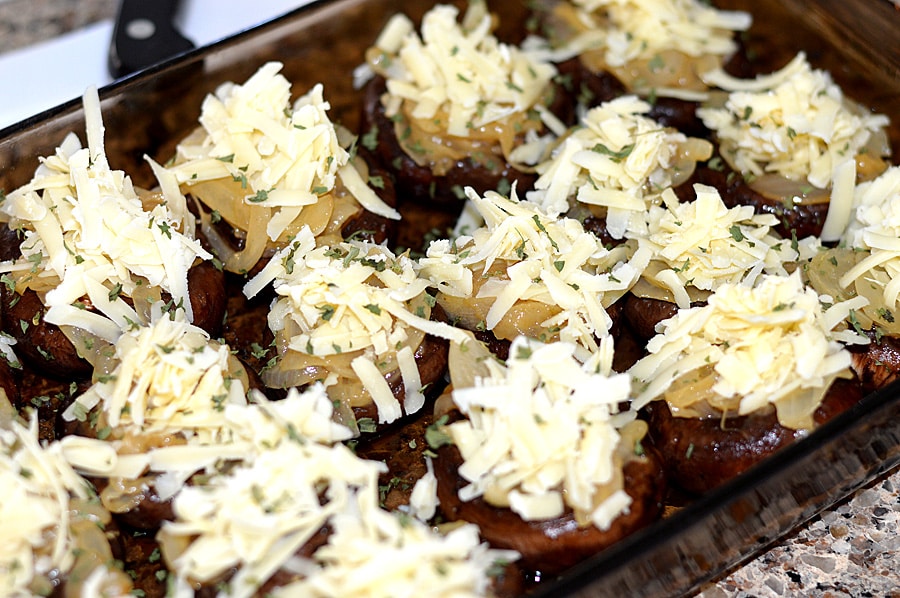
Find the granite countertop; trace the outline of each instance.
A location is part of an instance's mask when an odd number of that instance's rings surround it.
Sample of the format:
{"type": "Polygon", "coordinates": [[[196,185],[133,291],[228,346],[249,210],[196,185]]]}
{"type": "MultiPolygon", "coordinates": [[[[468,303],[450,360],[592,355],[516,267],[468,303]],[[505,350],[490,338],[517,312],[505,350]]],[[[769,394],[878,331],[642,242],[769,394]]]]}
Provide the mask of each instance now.
{"type": "Polygon", "coordinates": [[[115,0],[0,0],[0,53],[23,47],[64,34],[100,20],[114,18],[118,4],[115,0]]]}
{"type": "MultiPolygon", "coordinates": [[[[836,506],[825,511],[756,558],[701,591],[696,598],[806,596],[828,598],[870,596],[900,598],[900,468],[896,468],[836,506]]],[[[1,0],[0,5],[0,53],[5,52],[62,34],[102,19],[114,18],[117,4],[114,0],[1,0]]]]}

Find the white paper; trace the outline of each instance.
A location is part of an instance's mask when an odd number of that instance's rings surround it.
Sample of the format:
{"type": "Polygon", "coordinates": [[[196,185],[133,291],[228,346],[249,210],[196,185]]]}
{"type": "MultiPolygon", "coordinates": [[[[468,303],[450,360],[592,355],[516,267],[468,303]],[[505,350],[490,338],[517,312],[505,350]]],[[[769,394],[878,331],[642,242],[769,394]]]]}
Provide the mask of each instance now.
{"type": "MultiPolygon", "coordinates": [[[[94,85],[100,87],[111,82],[107,67],[108,50],[114,24],[107,20],[41,43],[0,55],[0,81],[15,82],[14,88],[7,85],[7,91],[0,95],[0,129],[60,104],[81,96],[87,87],[94,85]]],[[[184,0],[177,22],[180,32],[199,46],[206,45],[307,4],[311,0],[254,0],[250,11],[246,0],[184,0]]]]}

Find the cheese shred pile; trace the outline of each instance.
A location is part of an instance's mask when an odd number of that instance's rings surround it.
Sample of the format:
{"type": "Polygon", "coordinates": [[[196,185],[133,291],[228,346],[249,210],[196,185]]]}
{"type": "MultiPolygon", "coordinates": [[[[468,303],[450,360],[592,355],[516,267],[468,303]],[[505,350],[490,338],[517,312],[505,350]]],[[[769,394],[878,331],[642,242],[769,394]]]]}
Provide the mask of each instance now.
{"type": "Polygon", "coordinates": [[[37,439],[37,421],[35,417],[30,428],[14,421],[0,429],[0,480],[3,488],[3,497],[0,501],[0,518],[4,523],[0,532],[0,587],[4,594],[25,593],[34,575],[49,574],[55,566],[66,572],[71,568],[74,558],[67,529],[70,495],[87,498],[88,486],[68,465],[57,449],[43,450],[37,439]],[[42,557],[36,553],[40,550],[47,553],[42,557]]]}
{"type": "Polygon", "coordinates": [[[565,213],[574,201],[605,209],[607,227],[612,238],[621,239],[627,233],[637,233],[644,230],[642,215],[661,191],[678,184],[690,176],[696,162],[710,158],[712,147],[709,142],[688,137],[673,129],[663,127],[645,115],[651,108],[650,104],[634,96],[624,96],[592,108],[582,119],[582,125],[565,138],[550,160],[536,166],[540,176],[535,184],[535,190],[527,194],[528,199],[542,205],[547,212],[565,213]]]}
{"type": "Polygon", "coordinates": [[[695,101],[707,99],[709,87],[702,79],[703,73],[722,66],[737,50],[736,33],[747,30],[753,20],[747,12],[720,10],[701,0],[574,0],[553,4],[551,22],[548,32],[553,49],[549,52],[559,61],[577,56],[583,65],[595,73],[609,73],[624,85],[629,92],[653,97],[671,97],[695,101]]]}
{"type": "MultiPolygon", "coordinates": [[[[384,246],[362,241],[348,241],[329,247],[317,247],[309,229],[304,228],[291,244],[276,254],[265,268],[246,285],[245,292],[251,298],[270,283],[278,296],[268,315],[269,328],[275,333],[279,359],[273,367],[262,374],[270,385],[294,386],[307,383],[303,365],[312,358],[314,365],[335,367],[340,360],[348,361],[343,377],[355,375],[378,408],[380,424],[392,422],[403,414],[418,411],[425,402],[414,353],[426,333],[445,339],[462,338],[462,331],[429,318],[435,300],[426,292],[432,283],[419,275],[414,262],[405,254],[396,256],[384,246]],[[405,404],[401,407],[384,377],[388,370],[397,368],[401,371],[405,392],[405,404]]],[[[317,368],[314,375],[325,377],[317,368]]],[[[340,392],[339,384],[333,391],[340,392]]]]}
{"type": "Polygon", "coordinates": [[[175,521],[162,526],[159,536],[164,547],[178,537],[191,541],[182,553],[166,555],[181,578],[196,582],[210,582],[233,567],[239,566],[238,572],[230,581],[230,595],[235,596],[251,596],[263,580],[267,580],[338,513],[351,508],[355,493],[361,489],[377,489],[377,477],[383,466],[376,462],[359,459],[343,444],[325,445],[298,436],[294,439],[288,438],[234,468],[226,475],[215,476],[206,484],[185,487],[174,501],[175,521]]]}
{"type": "MultiPolygon", "coordinates": [[[[894,165],[874,180],[859,184],[855,191],[852,218],[843,238],[844,244],[855,249],[853,255],[855,263],[845,271],[839,272],[839,286],[844,289],[853,289],[859,294],[869,298],[870,304],[862,308],[868,318],[891,334],[898,330],[900,317],[900,167],[894,165]]],[[[867,322],[860,322],[866,327],[867,322]]]]}
{"type": "Polygon", "coordinates": [[[651,207],[647,214],[649,229],[646,237],[639,238],[638,243],[652,253],[653,257],[642,277],[656,287],[667,290],[676,304],[682,308],[690,307],[692,300],[700,299],[723,284],[742,282],[751,286],[762,273],[787,276],[788,268],[802,258],[807,260],[817,247],[810,239],[802,243],[789,243],[771,231],[778,221],[772,214],[755,214],[753,206],[737,206],[727,209],[715,187],[695,185],[695,201],[679,203],[673,191],[669,189],[662,194],[663,205],[651,207]]]}
{"type": "Polygon", "coordinates": [[[228,347],[212,341],[204,330],[164,314],[158,316],[150,325],[137,328],[123,335],[115,345],[114,368],[82,395],[67,411],[71,415],[80,406],[82,410],[89,411],[99,404],[105,410],[110,426],[134,425],[151,432],[177,427],[189,427],[195,422],[206,422],[213,412],[221,411],[225,404],[243,402],[244,384],[231,372],[234,368],[228,347]]]}
{"type": "Polygon", "coordinates": [[[329,598],[335,596],[353,596],[367,598],[420,595],[455,597],[470,597],[491,595],[492,578],[504,565],[517,559],[517,552],[492,549],[479,538],[477,525],[468,524],[451,528],[445,533],[437,533],[427,525],[399,514],[363,507],[359,513],[340,514],[332,519],[335,531],[328,544],[314,554],[313,568],[307,579],[276,589],[272,595],[277,598],[300,596],[315,598],[329,598]]]}
{"type": "Polygon", "coordinates": [[[612,324],[604,306],[624,294],[637,279],[649,260],[649,252],[639,251],[629,258],[624,249],[608,250],[576,220],[549,215],[537,204],[489,191],[482,198],[469,187],[466,194],[484,220],[484,226],[456,239],[433,242],[420,262],[423,275],[434,281],[440,291],[439,302],[452,317],[463,318],[472,330],[479,326],[495,331],[506,321],[520,319],[513,327],[523,334],[555,336],[582,346],[584,351],[593,352],[597,348],[596,338],[606,336],[612,324]],[[523,329],[534,314],[544,315],[530,330],[523,329]],[[528,305],[532,314],[519,314],[517,306],[528,305]]]}
{"type": "Polygon", "coordinates": [[[766,174],[774,174],[818,188],[831,190],[829,213],[821,236],[827,241],[836,240],[844,230],[850,213],[859,155],[867,153],[879,154],[890,152],[881,140],[888,121],[886,116],[867,112],[847,99],[827,71],[812,68],[802,52],[779,71],[750,80],[737,79],[720,70],[707,73],[706,81],[730,92],[723,107],[701,107],[696,113],[719,139],[721,156],[736,170],[751,180],[766,174]]]}
{"type": "Polygon", "coordinates": [[[360,186],[358,173],[351,172],[350,153],[341,146],[336,128],[327,115],[331,105],[323,99],[324,89],[320,83],[291,104],[289,81],[279,73],[283,64],[271,61],[263,66],[242,85],[226,83],[204,100],[200,121],[206,135],[199,144],[185,142],[178,146],[179,155],[189,160],[173,169],[181,184],[226,177],[237,179],[245,190],[244,201],[266,207],[279,208],[268,228],[269,237],[275,240],[306,205],[314,203],[319,195],[331,191],[339,178],[355,193],[358,200],[372,212],[398,219],[398,214],[385,204],[364,184],[360,186]]]}
{"type": "Polygon", "coordinates": [[[330,105],[324,98],[324,87],[319,83],[292,103],[290,82],[280,73],[283,64],[269,61],[242,84],[226,83],[205,98],[201,109],[200,128],[178,145],[175,163],[168,169],[181,185],[205,205],[203,229],[228,271],[243,272],[251,270],[268,245],[283,246],[304,224],[324,229],[330,221],[348,217],[342,212],[360,207],[388,219],[400,219],[400,214],[377,195],[345,145],[349,143],[328,116],[330,105]],[[216,219],[223,219],[246,235],[242,251],[235,251],[213,226],[216,219]],[[347,200],[352,207],[336,208],[334,203],[347,200]]]}
{"type": "Polygon", "coordinates": [[[66,596],[117,596],[130,592],[131,586],[124,573],[111,567],[112,555],[102,526],[109,522],[108,512],[104,516],[98,506],[89,505],[92,490],[89,483],[78,475],[67,462],[58,442],[42,446],[38,439],[38,421],[34,416],[28,426],[13,418],[0,424],[0,486],[3,490],[0,502],[0,592],[5,596],[49,595],[60,581],[66,584],[66,596]]]}
{"type": "Polygon", "coordinates": [[[489,570],[497,564],[516,560],[518,553],[490,549],[480,540],[476,526],[466,525],[443,534],[400,513],[390,513],[379,507],[378,479],[386,469],[383,463],[361,459],[339,441],[350,438],[350,430],[332,422],[332,403],[319,384],[301,393],[291,388],[286,399],[272,403],[256,392],[250,405],[227,407],[227,418],[255,443],[234,466],[184,489],[174,500],[175,521],[165,523],[158,534],[163,556],[173,572],[172,596],[194,596],[194,583],[212,582],[235,569],[226,583],[219,586],[220,595],[238,598],[256,595],[273,575],[281,581],[273,596],[370,596],[413,595],[424,588],[449,596],[482,596],[490,583],[489,570]]]}
{"type": "Polygon", "coordinates": [[[774,406],[781,424],[790,428],[808,430],[813,426],[813,414],[833,381],[849,374],[850,354],[843,343],[858,343],[862,340],[854,332],[843,329],[842,323],[852,310],[866,304],[863,298],[837,303],[825,309],[818,293],[804,286],[798,272],[789,276],[762,276],[755,285],[725,284],[709,297],[708,305],[679,310],[676,315],[660,324],[659,333],[647,345],[648,355],[640,360],[629,370],[639,390],[633,407],[640,408],[655,399],[666,399],[675,408],[694,408],[694,413],[705,415],[704,402],[719,413],[746,414],[774,406]]]}
{"type": "Polygon", "coordinates": [[[29,287],[42,295],[48,309],[44,319],[50,323],[81,328],[111,343],[125,328],[147,319],[142,306],[133,307],[124,299],[149,286],[170,294],[174,304],[182,306],[191,320],[193,315],[188,290],[188,270],[196,261],[212,258],[193,237],[195,221],[186,208],[186,201],[165,172],[151,161],[163,191],[162,201],[154,205],[145,205],[127,175],[110,167],[105,154],[99,100],[95,89],[87,92],[84,98],[88,135],[88,148],[82,148],[77,137],[70,133],[54,155],[44,158],[31,182],[9,194],[0,209],[12,229],[22,229],[21,259],[0,264],[0,272],[9,273],[20,293],[29,287]],[[84,309],[83,298],[87,298],[97,312],[84,309]]]}
{"type": "MultiPolygon", "coordinates": [[[[608,529],[614,519],[628,508],[632,500],[623,488],[622,465],[635,446],[624,440],[620,428],[633,420],[634,412],[619,413],[619,403],[629,400],[631,387],[628,375],[597,373],[597,363],[582,364],[574,357],[575,347],[568,343],[543,344],[519,336],[511,345],[509,358],[504,366],[489,358],[480,361],[481,376],[476,374],[472,387],[454,387],[451,398],[467,418],[448,425],[448,431],[463,459],[458,474],[470,483],[458,492],[463,501],[481,496],[494,506],[507,507],[528,521],[560,517],[569,507],[582,525],[593,525],[602,530],[608,529]]],[[[454,347],[457,359],[460,351],[477,351],[473,339],[468,346],[454,347]]]]}
{"type": "Polygon", "coordinates": [[[827,188],[832,182],[835,169],[842,162],[852,159],[868,142],[873,133],[887,125],[888,121],[884,115],[867,114],[849,105],[840,88],[826,71],[811,68],[804,53],[800,53],[780,71],[748,81],[733,78],[723,72],[709,73],[708,80],[730,92],[724,108],[701,108],[697,113],[721,140],[723,155],[738,171],[758,176],[768,172],[775,172],[792,179],[806,179],[818,188],[827,188]]]}
{"type": "MultiPolygon", "coordinates": [[[[499,42],[492,34],[492,18],[482,2],[472,2],[462,24],[458,20],[458,9],[449,5],[437,5],[424,16],[421,26],[421,38],[415,31],[413,23],[403,14],[394,15],[374,45],[379,53],[374,62],[376,68],[385,71],[388,93],[399,101],[407,100],[416,104],[410,114],[411,118],[429,120],[446,113],[446,130],[451,136],[466,137],[470,131],[502,120],[516,113],[524,113],[537,104],[557,70],[551,63],[533,58],[519,48],[499,42]]],[[[399,105],[390,105],[387,112],[389,116],[397,111],[399,105]]]]}
{"type": "Polygon", "coordinates": [[[605,60],[610,66],[620,67],[635,59],[650,57],[664,50],[675,50],[688,56],[716,55],[727,56],[735,52],[734,32],[747,30],[751,23],[751,16],[744,12],[719,10],[705,2],[693,0],[573,0],[573,4],[579,9],[584,18],[594,22],[603,29],[605,60]]]}
{"type": "MultiPolygon", "coordinates": [[[[149,325],[124,333],[115,345],[113,355],[98,364],[94,384],[77,398],[61,415],[66,421],[87,423],[93,428],[93,437],[70,435],[62,439],[66,457],[79,471],[100,477],[135,480],[149,472],[158,476],[152,482],[158,495],[165,500],[175,494],[192,474],[213,465],[221,458],[245,450],[224,414],[228,406],[246,404],[247,375],[227,346],[211,340],[205,331],[164,313],[157,306],[155,319],[149,325]]],[[[112,484],[102,495],[107,502],[112,500],[112,484]]]]}

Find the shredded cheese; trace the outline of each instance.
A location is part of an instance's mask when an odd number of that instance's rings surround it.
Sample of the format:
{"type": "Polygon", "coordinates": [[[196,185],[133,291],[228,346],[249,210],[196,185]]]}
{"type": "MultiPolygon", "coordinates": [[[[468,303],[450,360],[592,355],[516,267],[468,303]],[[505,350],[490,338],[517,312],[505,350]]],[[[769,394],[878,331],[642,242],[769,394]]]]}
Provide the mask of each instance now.
{"type": "MultiPolygon", "coordinates": [[[[387,79],[387,90],[392,97],[414,103],[411,118],[427,120],[446,115],[446,132],[453,136],[467,137],[470,132],[518,113],[524,113],[537,103],[557,71],[549,62],[535,59],[519,48],[499,42],[491,33],[491,15],[486,12],[484,3],[471,3],[463,24],[458,21],[458,9],[449,5],[437,5],[422,17],[421,38],[411,27],[407,17],[396,17],[388,24],[376,47],[375,68],[383,71],[387,79]]],[[[389,105],[388,116],[397,110],[397,104],[389,105]]]]}
{"type": "Polygon", "coordinates": [[[663,205],[651,207],[647,213],[648,233],[646,237],[640,237],[638,242],[653,254],[650,266],[644,271],[644,278],[656,286],[670,291],[681,309],[689,307],[694,296],[688,292],[688,288],[704,291],[713,291],[723,284],[744,282],[751,285],[762,273],[788,275],[786,267],[803,258],[808,258],[816,250],[811,241],[794,246],[773,233],[771,228],[779,222],[773,214],[755,214],[753,206],[738,206],[728,209],[715,188],[695,185],[696,200],[680,204],[671,188],[662,193],[663,205]]]}
{"type": "Polygon", "coordinates": [[[105,412],[111,426],[136,426],[145,431],[157,431],[202,426],[211,430],[216,428],[205,424],[216,420],[226,404],[245,402],[243,382],[232,373],[233,365],[229,359],[230,352],[227,346],[211,342],[208,333],[188,323],[158,312],[154,322],[123,334],[115,345],[115,367],[78,398],[64,413],[66,420],[73,421],[76,404],[88,410],[99,404],[105,412]]]}
{"type": "Polygon", "coordinates": [[[850,354],[838,340],[853,341],[856,333],[837,330],[841,317],[860,305],[859,301],[835,304],[826,312],[818,293],[803,285],[799,270],[790,276],[762,275],[755,285],[724,283],[709,298],[708,305],[680,310],[674,317],[661,323],[659,333],[647,345],[648,355],[637,362],[629,371],[641,389],[633,405],[638,409],[654,399],[669,399],[667,392],[676,382],[708,391],[689,391],[673,406],[680,409],[700,408],[704,401],[719,413],[728,412],[744,415],[773,406],[782,425],[796,429],[811,429],[813,414],[832,382],[848,373],[850,354]]]}
{"type": "Polygon", "coordinates": [[[437,481],[434,471],[433,462],[430,457],[426,457],[426,473],[421,478],[417,480],[410,495],[408,511],[412,516],[424,522],[428,522],[435,516],[439,504],[439,500],[437,494],[437,481]]]}
{"type": "Polygon", "coordinates": [[[291,359],[300,355],[321,360],[326,369],[329,360],[352,359],[351,369],[378,407],[379,421],[386,423],[396,420],[404,413],[383,377],[391,369],[400,369],[406,391],[406,409],[419,410],[424,403],[417,368],[410,352],[403,347],[416,348],[425,333],[448,339],[462,338],[462,330],[429,319],[433,299],[425,292],[432,284],[419,275],[416,264],[406,255],[396,256],[383,246],[361,241],[348,241],[329,247],[315,247],[315,240],[308,228],[304,228],[291,244],[280,251],[259,274],[248,282],[244,292],[251,297],[271,283],[278,297],[272,306],[268,319],[270,328],[275,332],[280,361],[262,375],[271,382],[292,368],[291,359]],[[399,364],[387,367],[396,360],[399,364]]]}
{"type": "Polygon", "coordinates": [[[556,4],[551,11],[550,42],[549,54],[556,60],[564,60],[577,56],[586,67],[595,72],[608,71],[626,86],[629,92],[660,97],[672,97],[696,101],[707,99],[708,86],[700,79],[704,72],[722,65],[736,50],[735,34],[748,29],[753,19],[747,12],[719,10],[701,0],[575,0],[556,4]]]}
{"type": "MultiPolygon", "coordinates": [[[[621,470],[623,459],[619,428],[635,418],[633,412],[619,413],[619,404],[628,401],[631,391],[630,378],[624,374],[604,374],[575,360],[575,345],[561,342],[546,344],[518,337],[512,342],[509,358],[504,366],[493,360],[484,360],[488,375],[475,377],[473,387],[453,386],[452,399],[467,418],[448,425],[448,432],[464,460],[458,472],[469,484],[460,490],[459,497],[465,501],[479,496],[496,506],[508,507],[528,521],[560,517],[568,506],[580,520],[606,530],[631,502],[624,490],[621,470]],[[618,509],[608,509],[608,501],[618,504],[618,509]]],[[[624,452],[625,457],[634,448],[629,445],[624,452]]]]}
{"type": "Polygon", "coordinates": [[[252,405],[228,408],[236,426],[246,421],[258,442],[240,464],[182,491],[174,500],[175,521],[165,523],[159,533],[163,554],[173,573],[173,596],[194,596],[194,584],[214,581],[233,568],[237,571],[220,590],[223,596],[242,597],[254,595],[277,572],[283,586],[273,590],[276,595],[328,596],[341,595],[379,596],[405,594],[425,587],[446,590],[453,596],[483,595],[490,583],[486,571],[496,562],[510,562],[519,556],[514,552],[492,550],[480,542],[476,526],[464,526],[443,535],[403,514],[383,511],[378,505],[378,478],[386,469],[380,462],[362,460],[338,441],[349,438],[349,430],[331,423],[332,405],[320,384],[301,395],[293,388],[284,401],[270,402],[258,395],[252,405]],[[314,535],[328,533],[327,542],[307,559],[296,555],[314,535]]]}
{"type": "Polygon", "coordinates": [[[842,240],[848,246],[862,252],[862,257],[855,266],[845,272],[840,272],[839,285],[844,288],[854,287],[870,298],[872,304],[866,308],[873,320],[883,326],[893,329],[896,315],[900,313],[900,235],[900,167],[894,165],[876,179],[856,185],[852,210],[852,217],[842,240]]]}
{"type": "Polygon", "coordinates": [[[329,542],[315,553],[307,578],[274,590],[273,597],[305,596],[315,598],[325,598],[333,596],[357,596],[367,598],[394,596],[428,595],[437,598],[459,598],[491,595],[492,572],[518,558],[517,552],[491,549],[479,538],[477,525],[465,524],[440,533],[418,521],[402,515],[363,507],[359,513],[341,513],[333,518],[334,533],[329,542]]]}
{"type": "Polygon", "coordinates": [[[283,64],[269,61],[243,84],[226,83],[204,99],[200,119],[202,133],[186,138],[177,148],[176,164],[169,169],[186,189],[200,182],[215,180],[235,181],[241,183],[234,201],[244,203],[246,207],[220,211],[223,217],[239,220],[235,214],[243,215],[244,220],[231,223],[247,231],[250,227],[248,210],[272,209],[266,228],[268,238],[272,241],[281,240],[304,209],[316,203],[321,196],[334,193],[337,183],[343,179],[363,208],[389,218],[399,219],[399,214],[381,200],[361,177],[351,161],[350,153],[341,145],[336,128],[327,115],[330,105],[324,98],[324,87],[319,83],[291,104],[290,83],[280,72],[283,64]]]}
{"type": "Polygon", "coordinates": [[[510,562],[519,556],[515,552],[492,550],[479,540],[477,526],[465,525],[443,535],[401,513],[391,514],[379,508],[378,478],[385,470],[384,464],[360,459],[340,442],[350,437],[350,430],[332,422],[332,405],[322,385],[315,385],[302,394],[291,388],[286,399],[271,403],[257,393],[251,405],[230,405],[226,411],[229,421],[255,443],[238,464],[184,490],[174,499],[175,521],[165,523],[158,534],[164,558],[173,572],[173,596],[194,596],[194,584],[214,581],[233,568],[237,571],[220,590],[222,595],[236,597],[253,596],[276,572],[289,583],[273,590],[276,595],[332,596],[337,595],[379,596],[405,594],[425,587],[444,590],[453,596],[484,595],[489,585],[488,569],[496,563],[510,562]],[[296,556],[307,540],[329,528],[328,541],[308,559],[296,556]]]}
{"type": "Polygon", "coordinates": [[[63,439],[67,456],[78,469],[102,477],[135,478],[147,470],[157,472],[177,472],[182,482],[195,472],[214,463],[223,456],[220,445],[236,443],[235,434],[226,417],[227,406],[246,404],[244,373],[231,354],[228,346],[213,342],[205,331],[165,313],[157,305],[153,323],[125,333],[115,343],[115,354],[106,371],[101,368],[93,385],[76,399],[62,414],[66,421],[85,420],[91,411],[98,410],[97,424],[98,438],[67,437],[63,439]],[[101,428],[107,428],[107,434],[98,434],[101,428]],[[135,438],[142,449],[135,450],[135,438]]]}
{"type": "MultiPolygon", "coordinates": [[[[623,294],[634,284],[649,260],[649,253],[640,249],[629,257],[624,248],[607,250],[595,236],[585,231],[577,220],[548,214],[537,204],[489,191],[482,197],[469,188],[466,192],[470,201],[484,219],[484,226],[456,239],[433,242],[420,262],[422,275],[431,279],[439,289],[438,300],[451,317],[466,316],[446,298],[461,298],[475,313],[476,322],[467,322],[472,329],[480,325],[489,330],[496,330],[518,302],[528,301],[546,306],[549,311],[536,325],[548,338],[558,334],[559,338],[579,344],[587,352],[596,351],[596,338],[606,336],[611,326],[611,320],[604,307],[623,294]],[[477,306],[479,299],[489,303],[483,315],[477,306]]],[[[506,322],[518,331],[517,324],[506,322]]],[[[534,329],[533,336],[543,334],[534,329]]]]}
{"type": "Polygon", "coordinates": [[[709,55],[730,56],[735,50],[734,32],[747,30],[753,20],[748,13],[739,11],[724,11],[697,0],[572,0],[585,21],[603,29],[603,45],[605,60],[611,66],[622,66],[635,59],[650,59],[663,50],[675,50],[686,55],[695,57],[709,55]]]}
{"type": "Polygon", "coordinates": [[[723,158],[749,180],[767,173],[773,173],[791,180],[809,184],[812,188],[830,189],[830,204],[821,236],[825,242],[838,240],[849,222],[853,198],[853,187],[858,176],[857,161],[861,154],[871,153],[876,160],[891,152],[883,142],[888,119],[885,115],[870,113],[846,98],[828,72],[812,68],[802,51],[781,70],[752,80],[737,79],[720,70],[708,72],[707,81],[730,92],[724,106],[698,109],[697,114],[718,137],[723,158]]]}
{"type": "Polygon", "coordinates": [[[258,203],[274,206],[305,205],[315,201],[313,187],[331,189],[334,185],[338,168],[347,162],[349,155],[339,144],[335,130],[327,115],[330,106],[323,98],[323,85],[316,85],[291,108],[290,83],[280,72],[284,65],[270,61],[242,84],[227,82],[204,99],[199,120],[205,133],[196,143],[184,142],[178,146],[178,156],[189,161],[180,164],[173,170],[181,183],[234,176],[246,179],[246,201],[260,192],[279,188],[283,192],[273,199],[266,198],[258,203]]]}
{"type": "Polygon", "coordinates": [[[60,579],[68,584],[67,593],[74,596],[88,596],[80,579],[69,579],[69,575],[87,549],[96,551],[96,555],[87,555],[101,560],[86,569],[83,562],[79,564],[80,573],[96,575],[92,587],[102,590],[92,595],[104,595],[115,586],[127,592],[131,586],[122,584],[123,575],[101,559],[112,557],[108,546],[91,545],[83,545],[78,528],[86,524],[93,528],[93,542],[98,538],[105,539],[97,525],[105,522],[101,518],[91,521],[92,515],[84,510],[92,492],[88,483],[75,472],[67,462],[58,443],[42,446],[38,439],[38,421],[35,415],[27,426],[16,419],[0,423],[0,485],[3,489],[0,500],[0,592],[6,596],[48,595],[60,579]]]}
{"type": "Polygon", "coordinates": [[[9,226],[24,230],[20,259],[0,264],[0,272],[10,273],[19,292],[31,288],[43,295],[47,310],[45,320],[56,325],[81,324],[72,320],[72,307],[86,296],[101,314],[117,325],[107,328],[106,336],[115,337],[125,325],[126,318],[138,319],[134,311],[123,299],[132,296],[140,284],[156,287],[170,294],[175,304],[181,305],[191,320],[193,315],[188,290],[188,270],[197,260],[212,258],[195,239],[183,233],[193,230],[193,216],[183,211],[176,216],[167,206],[184,205],[184,197],[167,185],[164,202],[149,209],[143,205],[128,176],[110,168],[103,149],[98,93],[93,88],[84,95],[90,146],[82,148],[76,136],[71,133],[52,156],[44,158],[33,179],[24,186],[11,192],[0,208],[9,219],[9,226]]]}
{"type": "Polygon", "coordinates": [[[536,169],[540,176],[535,184],[535,190],[526,194],[529,200],[540,204],[549,213],[565,213],[575,201],[606,208],[606,223],[611,236],[619,240],[627,234],[646,230],[642,215],[661,191],[680,182],[690,175],[696,161],[708,159],[712,151],[711,144],[695,139],[690,143],[700,145],[688,162],[684,163],[683,154],[688,152],[688,138],[677,130],[665,128],[644,115],[650,110],[650,104],[633,96],[624,96],[590,109],[582,119],[582,126],[566,137],[551,159],[538,165],[536,169]]]}
{"type": "Polygon", "coordinates": [[[827,71],[813,69],[802,52],[781,70],[749,81],[734,78],[721,71],[712,72],[707,77],[708,83],[717,85],[730,92],[724,106],[720,108],[708,107],[698,109],[698,116],[719,137],[722,155],[734,169],[748,176],[759,176],[765,173],[776,173],[792,180],[805,181],[818,188],[825,189],[831,186],[836,172],[846,162],[855,162],[856,156],[867,148],[875,133],[881,131],[888,123],[887,117],[866,112],[848,101],[827,71]]]}
{"type": "Polygon", "coordinates": [[[332,405],[320,385],[302,394],[293,389],[284,401],[270,403],[261,395],[255,395],[255,404],[229,407],[228,415],[236,430],[250,424],[245,434],[252,437],[254,445],[237,464],[203,482],[185,488],[174,498],[175,521],[164,523],[158,535],[166,561],[177,578],[176,585],[193,595],[189,584],[214,580],[233,567],[240,568],[230,581],[228,596],[251,596],[337,513],[353,508],[351,502],[358,490],[377,497],[377,480],[385,466],[377,462],[362,460],[338,441],[349,437],[349,431],[330,422],[332,405]]]}
{"type": "Polygon", "coordinates": [[[21,364],[13,348],[17,341],[10,335],[4,332],[0,332],[0,359],[4,359],[10,367],[17,368],[21,368],[21,364]]]}

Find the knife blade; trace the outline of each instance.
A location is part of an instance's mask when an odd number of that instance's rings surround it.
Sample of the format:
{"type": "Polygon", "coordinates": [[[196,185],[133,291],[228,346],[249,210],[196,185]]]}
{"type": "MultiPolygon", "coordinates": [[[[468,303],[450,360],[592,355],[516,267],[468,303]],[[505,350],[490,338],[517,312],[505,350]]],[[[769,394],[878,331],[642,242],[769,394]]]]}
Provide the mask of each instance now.
{"type": "Polygon", "coordinates": [[[108,68],[113,78],[119,78],[150,66],[171,57],[194,48],[193,42],[181,34],[175,26],[174,19],[178,9],[179,0],[121,0],[109,48],[108,68]]]}

